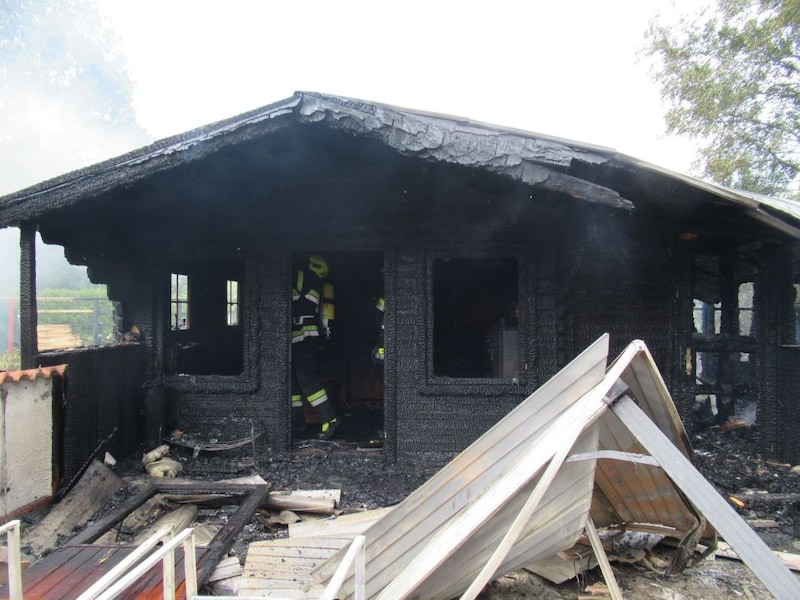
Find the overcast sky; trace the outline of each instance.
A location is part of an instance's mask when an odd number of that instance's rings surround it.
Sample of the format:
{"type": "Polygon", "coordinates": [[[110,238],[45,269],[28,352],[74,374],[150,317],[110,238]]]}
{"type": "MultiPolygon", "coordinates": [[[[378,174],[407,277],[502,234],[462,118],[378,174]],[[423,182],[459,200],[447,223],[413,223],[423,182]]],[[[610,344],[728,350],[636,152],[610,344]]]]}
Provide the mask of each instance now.
{"type": "MultiPolygon", "coordinates": [[[[636,62],[649,20],[658,13],[674,14],[673,0],[516,0],[470,1],[405,0],[401,2],[362,1],[224,2],[141,0],[137,2],[103,1],[103,9],[121,36],[135,88],[136,112],[139,124],[157,139],[288,97],[295,91],[316,91],[450,114],[610,147],[675,170],[687,171],[692,158],[692,145],[663,137],[663,107],[645,61],[636,62]]],[[[683,0],[677,4],[678,11],[690,11],[704,2],[683,0]]]]}
{"type": "MultiPolygon", "coordinates": [[[[88,131],[80,117],[81,104],[49,112],[45,93],[16,118],[26,128],[13,139],[12,155],[26,157],[23,165],[0,172],[0,195],[115,155],[150,142],[286,98],[296,91],[315,91],[448,114],[604,146],[677,171],[688,172],[695,152],[692,143],[664,136],[664,107],[641,52],[648,23],[656,15],[688,14],[708,0],[581,0],[541,1],[405,0],[397,3],[372,0],[302,1],[100,0],[102,11],[119,38],[134,90],[134,113],[140,132],[111,129],[88,131]]],[[[0,248],[9,238],[9,232],[0,230],[0,248]]],[[[9,262],[0,249],[0,261],[9,262]]]]}

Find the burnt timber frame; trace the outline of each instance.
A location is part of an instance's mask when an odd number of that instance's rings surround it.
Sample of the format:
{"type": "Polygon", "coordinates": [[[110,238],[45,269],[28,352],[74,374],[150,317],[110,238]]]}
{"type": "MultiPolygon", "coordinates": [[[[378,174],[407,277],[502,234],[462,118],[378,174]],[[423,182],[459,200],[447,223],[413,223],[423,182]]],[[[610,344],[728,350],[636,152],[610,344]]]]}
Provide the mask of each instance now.
{"type": "Polygon", "coordinates": [[[198,585],[206,583],[219,562],[230,549],[241,530],[250,522],[256,511],[265,501],[271,489],[271,485],[257,484],[242,484],[207,482],[185,482],[164,480],[151,482],[111,514],[88,527],[65,544],[71,546],[89,544],[120,523],[129,515],[157,493],[182,494],[224,494],[238,496],[246,496],[236,513],[214,537],[209,544],[206,551],[198,561],[197,567],[198,585]]]}

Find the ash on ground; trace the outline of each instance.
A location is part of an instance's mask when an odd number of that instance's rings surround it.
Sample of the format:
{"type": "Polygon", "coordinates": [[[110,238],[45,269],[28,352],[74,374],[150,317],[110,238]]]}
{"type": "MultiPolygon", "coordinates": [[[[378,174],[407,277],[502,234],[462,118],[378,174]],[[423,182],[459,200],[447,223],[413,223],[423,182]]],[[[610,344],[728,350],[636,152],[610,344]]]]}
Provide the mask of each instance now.
{"type": "MultiPolygon", "coordinates": [[[[182,478],[216,480],[257,474],[269,483],[273,490],[341,489],[340,511],[350,513],[398,504],[452,459],[456,455],[426,453],[409,460],[387,461],[382,450],[339,441],[326,442],[305,440],[296,443],[290,453],[275,455],[264,449],[249,457],[246,451],[230,457],[223,453],[202,453],[196,457],[180,449],[173,449],[170,455],[184,463],[182,478]]],[[[785,499],[777,501],[745,500],[742,506],[734,505],[741,516],[750,522],[771,549],[794,553],[800,552],[800,474],[793,466],[760,459],[757,452],[757,430],[754,425],[730,430],[712,428],[692,436],[695,465],[725,498],[751,498],[754,492],[767,492],[765,496],[779,494],[785,499]]],[[[706,559],[678,574],[666,575],[660,566],[668,563],[671,549],[658,546],[647,552],[647,560],[633,563],[612,563],[625,598],[702,600],[712,596],[731,598],[769,598],[770,594],[742,562],[724,559],[706,559]]],[[[480,597],[486,599],[528,598],[571,599],[583,594],[588,585],[603,581],[602,573],[596,568],[575,579],[557,586],[525,570],[510,574],[491,583],[480,597]]],[[[238,536],[232,551],[244,565],[249,544],[255,541],[287,536],[286,529],[266,524],[263,519],[254,519],[238,536]]],[[[213,523],[230,517],[235,508],[226,513],[224,508],[201,511],[200,519],[213,523]]]]}

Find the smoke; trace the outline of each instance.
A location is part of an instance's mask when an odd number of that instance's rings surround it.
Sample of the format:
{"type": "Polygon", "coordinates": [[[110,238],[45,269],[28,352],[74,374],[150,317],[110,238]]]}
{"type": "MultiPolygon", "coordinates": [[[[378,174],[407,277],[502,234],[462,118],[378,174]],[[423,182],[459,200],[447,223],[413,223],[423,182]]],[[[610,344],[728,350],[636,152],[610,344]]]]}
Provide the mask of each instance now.
{"type": "MultiPolygon", "coordinates": [[[[53,0],[47,3],[32,3],[9,0],[9,6],[0,13],[0,165],[0,196],[139,147],[150,141],[134,120],[132,107],[133,87],[113,33],[103,20],[94,0],[53,0]]],[[[37,242],[37,287],[84,287],[89,283],[85,268],[68,265],[61,247],[47,246],[37,242]]],[[[19,286],[19,231],[12,228],[0,230],[0,296],[17,295],[19,286]]]]}

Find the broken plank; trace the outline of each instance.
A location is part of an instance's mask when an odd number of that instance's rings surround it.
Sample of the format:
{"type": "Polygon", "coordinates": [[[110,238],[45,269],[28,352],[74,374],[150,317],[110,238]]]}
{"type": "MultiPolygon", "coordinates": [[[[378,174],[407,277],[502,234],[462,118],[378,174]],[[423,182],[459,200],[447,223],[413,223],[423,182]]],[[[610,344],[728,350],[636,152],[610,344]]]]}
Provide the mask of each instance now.
{"type": "Polygon", "coordinates": [[[250,522],[258,509],[268,495],[270,489],[270,485],[255,485],[246,500],[242,503],[237,511],[209,545],[207,551],[198,562],[197,566],[198,578],[198,585],[203,585],[211,575],[219,562],[227,553],[242,528],[250,522]]]}
{"type": "Polygon", "coordinates": [[[336,516],[331,518],[303,521],[289,525],[289,538],[332,536],[337,537],[354,537],[365,532],[371,525],[391,512],[394,507],[382,508],[336,516]]]}
{"type": "Polygon", "coordinates": [[[119,529],[121,528],[128,532],[130,538],[130,532],[135,532],[149,523],[160,517],[164,512],[164,496],[160,494],[156,494],[134,510],[116,527],[107,531],[92,542],[99,545],[106,544],[112,545],[119,543],[119,529]]]}
{"type": "Polygon", "coordinates": [[[547,559],[537,561],[525,567],[525,569],[556,584],[560,584],[571,579],[574,579],[587,571],[598,565],[597,561],[593,553],[589,552],[589,556],[581,557],[575,560],[567,560],[558,555],[553,556],[547,559]]]}
{"type": "Polygon", "coordinates": [[[156,493],[157,488],[151,485],[147,485],[122,505],[119,509],[88,527],[69,541],[70,545],[80,545],[92,543],[111,528],[118,524],[134,511],[146,502],[156,493]]]}
{"type": "MultiPolygon", "coordinates": [[[[794,571],[800,571],[800,555],[796,554],[779,551],[772,551],[773,553],[785,566],[794,571]]],[[[720,541],[715,552],[715,556],[728,559],[741,561],[742,559],[730,545],[724,542],[720,541]]]]}
{"type": "Polygon", "coordinates": [[[36,527],[23,539],[23,546],[29,547],[32,553],[38,557],[57,546],[59,536],[69,536],[75,528],[85,525],[94,514],[104,507],[114,494],[125,487],[125,482],[99,461],[93,460],[78,482],[65,498],[55,505],[36,527]]]}
{"type": "Polygon", "coordinates": [[[170,531],[169,538],[181,531],[190,526],[198,515],[198,508],[194,505],[183,505],[163,515],[150,525],[138,533],[134,538],[133,543],[136,545],[140,545],[151,536],[162,528],[166,528],[170,531]]]}
{"type": "Polygon", "coordinates": [[[278,510],[291,510],[297,512],[309,512],[319,514],[334,514],[336,502],[333,498],[320,498],[302,497],[297,495],[277,493],[273,492],[266,498],[265,507],[278,510]]]}
{"type": "Polygon", "coordinates": [[[243,570],[238,558],[234,556],[221,560],[214,571],[208,579],[208,583],[219,581],[230,578],[240,576],[243,570]]]}

